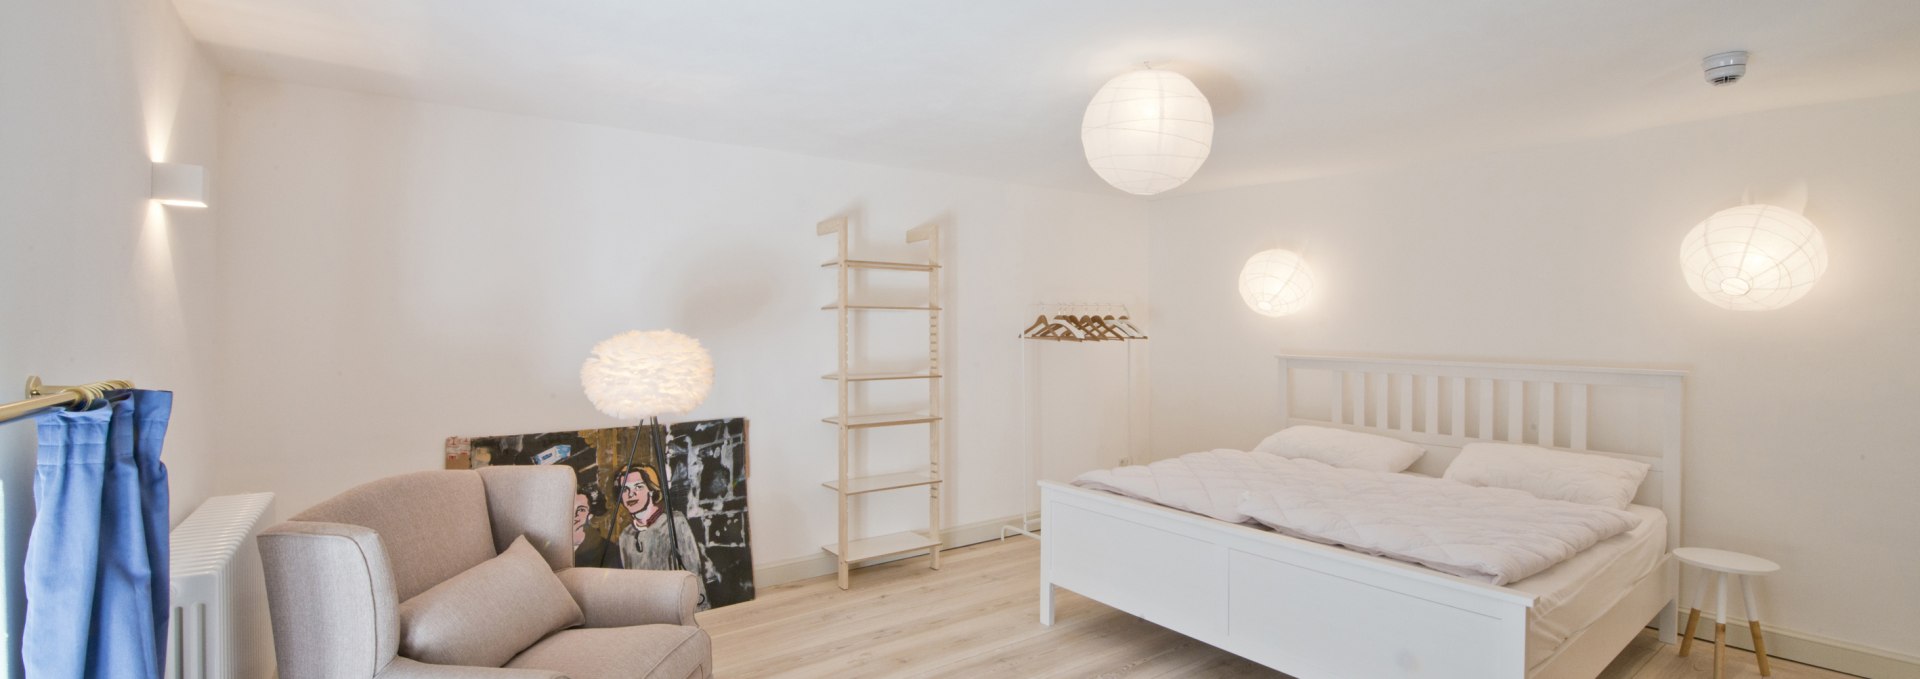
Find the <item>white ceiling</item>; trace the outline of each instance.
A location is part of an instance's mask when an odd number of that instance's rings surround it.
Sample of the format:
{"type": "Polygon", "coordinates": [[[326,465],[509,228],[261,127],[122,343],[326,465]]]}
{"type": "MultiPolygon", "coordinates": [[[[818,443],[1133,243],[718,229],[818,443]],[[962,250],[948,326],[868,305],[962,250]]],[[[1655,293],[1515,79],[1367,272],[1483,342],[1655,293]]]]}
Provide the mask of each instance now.
{"type": "Polygon", "coordinates": [[[1555,142],[1728,114],[1920,90],[1920,0],[1403,0],[1081,1],[834,0],[727,2],[608,0],[174,0],[187,24],[230,72],[822,156],[1089,191],[1111,191],[1085,166],[1077,130],[1085,103],[1104,80],[1145,61],[1189,75],[1213,101],[1217,127],[1213,155],[1183,192],[1346,172],[1474,149],[1555,142]],[[1700,57],[1732,48],[1754,53],[1748,80],[1730,88],[1709,88],[1700,73],[1700,57]]]}

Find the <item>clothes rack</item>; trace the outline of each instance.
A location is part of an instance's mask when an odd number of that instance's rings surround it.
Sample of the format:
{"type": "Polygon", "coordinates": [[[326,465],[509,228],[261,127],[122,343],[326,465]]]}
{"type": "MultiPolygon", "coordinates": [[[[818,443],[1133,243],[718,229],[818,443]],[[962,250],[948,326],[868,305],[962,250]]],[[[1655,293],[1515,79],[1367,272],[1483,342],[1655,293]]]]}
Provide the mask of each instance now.
{"type": "Polygon", "coordinates": [[[1002,526],[1000,539],[1016,534],[1039,539],[1035,531],[1039,519],[1032,503],[1035,484],[1042,473],[1034,423],[1032,352],[1039,341],[1072,342],[1124,342],[1126,347],[1126,377],[1125,402],[1128,414],[1126,456],[1134,455],[1134,429],[1133,424],[1135,343],[1150,338],[1132,319],[1132,315],[1124,304],[1071,302],[1035,304],[1035,323],[1020,334],[1022,366],[1022,437],[1028,459],[1023,480],[1023,496],[1025,503],[1019,525],[1002,526]],[[1052,332],[1064,329],[1066,333],[1052,332]]]}

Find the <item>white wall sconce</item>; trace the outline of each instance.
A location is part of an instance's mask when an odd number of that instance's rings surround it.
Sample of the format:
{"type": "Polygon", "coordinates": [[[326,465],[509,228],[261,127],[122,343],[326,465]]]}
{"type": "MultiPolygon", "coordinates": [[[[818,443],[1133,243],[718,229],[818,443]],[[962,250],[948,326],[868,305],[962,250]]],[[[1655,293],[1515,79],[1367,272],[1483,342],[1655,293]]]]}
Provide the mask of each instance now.
{"type": "Polygon", "coordinates": [[[185,207],[206,208],[206,172],[204,167],[196,165],[156,162],[152,164],[151,179],[151,199],[164,205],[185,207]]]}
{"type": "Polygon", "coordinates": [[[1694,227],[1681,243],[1680,260],[1688,284],[1697,295],[1720,307],[1741,311],[1769,310],[1784,307],[1806,295],[1826,270],[1828,258],[1823,236],[1809,220],[1792,210],[1765,204],[1750,204],[1719,211],[1694,227]]]}
{"type": "Polygon", "coordinates": [[[1314,287],[1313,275],[1305,262],[1297,253],[1282,249],[1271,249],[1256,254],[1247,260],[1239,277],[1239,290],[1244,302],[1257,313],[1272,317],[1279,317],[1294,313],[1304,308],[1314,287]]]}

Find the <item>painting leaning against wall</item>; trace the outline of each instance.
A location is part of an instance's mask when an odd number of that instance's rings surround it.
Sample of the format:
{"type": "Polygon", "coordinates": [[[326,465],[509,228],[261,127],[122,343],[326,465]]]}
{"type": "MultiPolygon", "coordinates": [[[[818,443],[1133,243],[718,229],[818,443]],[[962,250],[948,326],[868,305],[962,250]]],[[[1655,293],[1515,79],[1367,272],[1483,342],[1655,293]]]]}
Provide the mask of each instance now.
{"type": "Polygon", "coordinates": [[[572,513],[575,566],[689,570],[700,577],[702,610],[754,599],[747,502],[748,450],[745,418],[674,423],[666,429],[667,470],[662,474],[654,450],[654,431],[644,426],[515,435],[449,438],[446,443],[446,468],[469,469],[500,465],[559,465],[571,468],[577,478],[572,513]]]}

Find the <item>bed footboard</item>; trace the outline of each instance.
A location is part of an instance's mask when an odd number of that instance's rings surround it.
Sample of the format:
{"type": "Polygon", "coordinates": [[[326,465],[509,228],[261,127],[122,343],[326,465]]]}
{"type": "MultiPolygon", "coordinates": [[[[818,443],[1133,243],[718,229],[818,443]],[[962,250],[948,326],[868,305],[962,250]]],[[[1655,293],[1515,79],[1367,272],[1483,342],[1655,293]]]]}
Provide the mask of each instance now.
{"type": "Polygon", "coordinates": [[[1043,482],[1042,514],[1041,623],[1052,624],[1053,588],[1062,587],[1301,679],[1398,676],[1474,679],[1525,678],[1526,626],[1532,596],[1514,590],[1464,581],[1422,569],[1078,487],[1043,482]]]}

